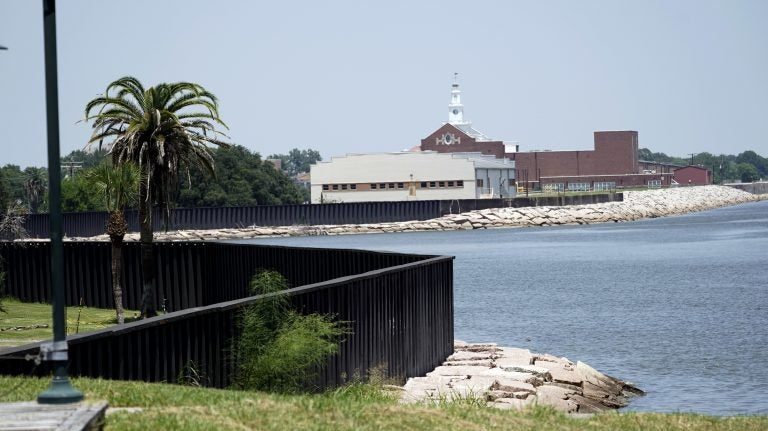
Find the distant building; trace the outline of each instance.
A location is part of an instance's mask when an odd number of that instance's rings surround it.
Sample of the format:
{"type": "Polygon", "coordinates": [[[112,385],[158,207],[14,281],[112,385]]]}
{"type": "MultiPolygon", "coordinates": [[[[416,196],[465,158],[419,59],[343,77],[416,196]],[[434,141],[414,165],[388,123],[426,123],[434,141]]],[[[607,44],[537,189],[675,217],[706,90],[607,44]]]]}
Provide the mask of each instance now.
{"type": "Polygon", "coordinates": [[[271,162],[276,170],[281,171],[282,169],[282,160],[280,159],[268,159],[270,158],[264,160],[270,162],[271,162]]]}
{"type": "Polygon", "coordinates": [[[419,200],[472,199],[498,197],[513,197],[516,191],[514,162],[476,153],[446,154],[428,151],[373,154],[352,154],[313,164],[311,170],[311,203],[419,200]]]}
{"type": "Polygon", "coordinates": [[[464,117],[464,107],[461,101],[461,92],[458,84],[455,80],[451,88],[451,98],[447,122],[421,141],[421,150],[429,150],[445,153],[477,152],[501,159],[509,159],[515,162],[516,175],[519,185],[536,190],[555,191],[574,190],[603,190],[628,187],[667,187],[672,184],[673,176],[671,171],[642,169],[638,160],[638,131],[598,131],[594,133],[594,148],[589,150],[563,151],[536,151],[520,152],[518,143],[490,139],[476,129],[464,117]]]}
{"type": "Polygon", "coordinates": [[[709,170],[703,167],[691,165],[679,168],[674,171],[674,179],[680,186],[691,185],[707,185],[712,184],[712,172],[709,170]]]}
{"type": "Polygon", "coordinates": [[[526,182],[531,188],[548,191],[581,190],[604,190],[631,187],[669,187],[672,183],[673,174],[669,172],[650,170],[639,170],[640,164],[638,160],[638,133],[634,131],[596,131],[594,135],[594,150],[560,151],[543,151],[521,152],[507,155],[516,161],[520,183],[526,182]]]}
{"type": "Polygon", "coordinates": [[[308,172],[303,172],[299,173],[293,178],[295,183],[300,187],[309,188],[311,187],[311,180],[310,173],[308,172]]]}
{"type": "Polygon", "coordinates": [[[444,153],[453,152],[467,153],[476,152],[486,155],[492,155],[498,158],[504,158],[506,153],[516,152],[518,147],[517,142],[506,142],[492,139],[473,127],[471,122],[464,117],[464,106],[461,100],[461,91],[455,75],[454,82],[451,87],[451,100],[448,106],[448,121],[441,127],[422,140],[420,148],[423,151],[435,151],[444,153]]]}

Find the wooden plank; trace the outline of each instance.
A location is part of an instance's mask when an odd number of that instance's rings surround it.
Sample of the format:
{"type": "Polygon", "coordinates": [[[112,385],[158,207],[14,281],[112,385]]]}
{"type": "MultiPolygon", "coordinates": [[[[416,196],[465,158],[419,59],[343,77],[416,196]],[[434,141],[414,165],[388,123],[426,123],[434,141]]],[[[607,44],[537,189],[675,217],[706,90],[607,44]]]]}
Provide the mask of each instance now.
{"type": "Polygon", "coordinates": [[[0,431],[33,430],[56,430],[67,431],[98,430],[102,428],[104,423],[104,416],[107,406],[106,401],[99,401],[95,403],[54,404],[39,404],[35,402],[0,403],[0,431]]]}

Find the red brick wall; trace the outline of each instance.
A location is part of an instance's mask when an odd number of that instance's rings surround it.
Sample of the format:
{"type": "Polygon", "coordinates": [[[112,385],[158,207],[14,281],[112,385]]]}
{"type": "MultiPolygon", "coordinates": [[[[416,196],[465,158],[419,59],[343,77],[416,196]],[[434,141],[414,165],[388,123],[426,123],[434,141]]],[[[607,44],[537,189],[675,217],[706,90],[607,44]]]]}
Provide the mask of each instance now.
{"type": "Polygon", "coordinates": [[[582,151],[549,151],[510,153],[506,156],[516,161],[516,168],[518,173],[527,170],[529,179],[552,176],[576,176],[625,175],[638,173],[637,167],[638,133],[633,131],[594,132],[595,149],[582,151]]]}
{"type": "Polygon", "coordinates": [[[473,138],[454,126],[449,124],[445,124],[427,137],[421,140],[421,147],[422,151],[434,151],[443,153],[460,152],[478,152],[488,155],[492,155],[498,158],[504,158],[504,143],[500,141],[488,141],[478,142],[473,138]],[[438,143],[439,139],[446,133],[451,133],[461,140],[459,144],[446,145],[438,143]]]}
{"type": "Polygon", "coordinates": [[[674,171],[674,179],[681,185],[707,185],[711,183],[710,178],[710,173],[707,169],[695,166],[688,166],[686,167],[680,168],[674,171]]]}

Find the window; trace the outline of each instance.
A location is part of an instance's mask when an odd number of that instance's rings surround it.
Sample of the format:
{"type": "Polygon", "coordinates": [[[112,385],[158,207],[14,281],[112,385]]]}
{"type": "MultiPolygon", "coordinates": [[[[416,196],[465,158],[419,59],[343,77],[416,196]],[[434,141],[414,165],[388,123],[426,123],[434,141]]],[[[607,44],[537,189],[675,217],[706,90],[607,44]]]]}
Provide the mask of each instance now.
{"type": "Polygon", "coordinates": [[[570,183],[569,181],[568,186],[568,190],[571,191],[588,191],[590,187],[589,188],[589,183],[570,183]]]}
{"type": "Polygon", "coordinates": [[[455,182],[453,181],[448,181],[447,184],[448,187],[454,187],[455,182]]]}
{"type": "Polygon", "coordinates": [[[328,191],[329,189],[329,185],[327,184],[323,184],[322,187],[323,191],[328,191]]]}
{"type": "Polygon", "coordinates": [[[594,182],[593,186],[593,190],[597,191],[600,190],[612,190],[616,188],[616,183],[614,182],[594,182]]]}
{"type": "Polygon", "coordinates": [[[432,181],[434,182],[430,182],[429,185],[430,188],[435,188],[436,186],[436,182],[432,181]]]}
{"type": "Polygon", "coordinates": [[[332,188],[333,190],[337,190],[339,189],[339,185],[338,184],[334,184],[333,186],[332,184],[332,188]]]}
{"type": "Polygon", "coordinates": [[[389,183],[388,186],[389,189],[395,189],[395,183],[389,183]]]}
{"type": "Polygon", "coordinates": [[[351,190],[356,190],[357,186],[357,184],[351,184],[350,187],[351,190]]]}
{"type": "Polygon", "coordinates": [[[348,186],[347,184],[342,184],[341,187],[342,190],[347,190],[348,186]]]}
{"type": "Polygon", "coordinates": [[[371,183],[370,186],[371,190],[376,190],[377,188],[377,184],[375,183],[371,183]]]}
{"type": "Polygon", "coordinates": [[[386,189],[386,183],[379,183],[379,189],[386,189]]]}
{"type": "Polygon", "coordinates": [[[427,182],[421,182],[420,184],[420,188],[427,188],[427,182]]]}
{"type": "Polygon", "coordinates": [[[542,190],[545,192],[563,192],[564,190],[564,184],[562,183],[547,183],[542,185],[542,190]]]}
{"type": "Polygon", "coordinates": [[[445,183],[444,181],[440,181],[439,183],[438,181],[438,187],[443,188],[445,188],[445,183]]]}
{"type": "Polygon", "coordinates": [[[476,179],[476,187],[481,188],[484,186],[483,179],[476,179]]]}
{"type": "Polygon", "coordinates": [[[660,180],[649,180],[647,184],[648,188],[660,188],[662,184],[661,185],[662,181],[660,180]]]}
{"type": "Polygon", "coordinates": [[[463,185],[463,180],[458,180],[457,183],[457,187],[459,187],[463,188],[464,184],[463,185]]]}
{"type": "Polygon", "coordinates": [[[404,187],[404,183],[397,183],[397,188],[399,189],[403,189],[404,187]]]}
{"type": "Polygon", "coordinates": [[[515,180],[513,179],[508,179],[508,185],[509,187],[513,187],[515,184],[515,180]]]}

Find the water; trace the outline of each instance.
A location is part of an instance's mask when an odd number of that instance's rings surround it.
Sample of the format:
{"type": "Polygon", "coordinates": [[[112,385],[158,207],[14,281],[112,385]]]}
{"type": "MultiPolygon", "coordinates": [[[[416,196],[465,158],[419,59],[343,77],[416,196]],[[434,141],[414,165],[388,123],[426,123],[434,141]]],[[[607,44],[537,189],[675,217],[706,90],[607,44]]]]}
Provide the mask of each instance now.
{"type": "Polygon", "coordinates": [[[630,410],[666,412],[682,411],[721,415],[768,413],[768,200],[688,215],[627,223],[585,226],[292,238],[253,240],[248,242],[286,245],[383,250],[414,253],[455,255],[455,338],[470,341],[491,341],[581,360],[606,373],[632,382],[648,393],[631,404],[630,410]]]}

